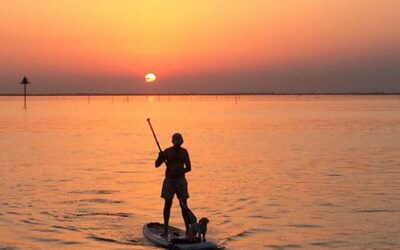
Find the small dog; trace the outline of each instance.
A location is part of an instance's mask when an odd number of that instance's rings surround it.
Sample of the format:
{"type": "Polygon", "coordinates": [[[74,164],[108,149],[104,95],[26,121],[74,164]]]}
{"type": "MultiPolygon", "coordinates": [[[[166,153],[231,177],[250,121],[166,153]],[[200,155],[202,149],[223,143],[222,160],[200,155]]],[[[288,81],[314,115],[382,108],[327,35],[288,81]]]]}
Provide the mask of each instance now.
{"type": "Polygon", "coordinates": [[[206,240],[207,224],[210,222],[208,218],[204,217],[203,217],[196,223],[194,223],[189,226],[189,230],[188,239],[190,241],[195,241],[197,236],[199,240],[200,238],[200,242],[205,242],[206,240]]]}

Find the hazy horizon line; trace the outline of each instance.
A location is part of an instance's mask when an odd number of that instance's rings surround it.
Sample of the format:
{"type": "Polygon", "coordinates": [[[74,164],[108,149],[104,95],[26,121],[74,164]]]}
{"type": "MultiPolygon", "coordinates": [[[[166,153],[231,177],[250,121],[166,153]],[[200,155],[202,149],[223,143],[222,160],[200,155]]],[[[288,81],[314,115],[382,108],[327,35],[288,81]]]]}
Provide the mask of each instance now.
{"type": "MultiPolygon", "coordinates": [[[[153,95],[166,96],[180,96],[184,95],[195,96],[221,96],[258,95],[260,96],[265,95],[400,95],[400,92],[295,92],[291,93],[281,92],[201,92],[190,92],[182,93],[174,92],[176,93],[170,92],[172,93],[32,93],[25,96],[149,96],[153,95]]],[[[16,93],[0,93],[0,96],[24,96],[24,94],[16,93]]]]}

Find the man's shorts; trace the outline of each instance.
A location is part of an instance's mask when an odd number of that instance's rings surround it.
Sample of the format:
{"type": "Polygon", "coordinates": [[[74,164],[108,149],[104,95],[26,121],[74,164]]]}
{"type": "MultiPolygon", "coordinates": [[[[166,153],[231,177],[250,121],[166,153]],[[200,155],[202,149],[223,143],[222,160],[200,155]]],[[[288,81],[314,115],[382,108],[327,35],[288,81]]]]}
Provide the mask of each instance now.
{"type": "Polygon", "coordinates": [[[185,178],[181,178],[175,179],[165,178],[163,184],[161,193],[161,197],[165,199],[173,199],[175,192],[177,195],[178,199],[183,198],[181,199],[185,199],[189,198],[188,188],[188,184],[185,178]]]}

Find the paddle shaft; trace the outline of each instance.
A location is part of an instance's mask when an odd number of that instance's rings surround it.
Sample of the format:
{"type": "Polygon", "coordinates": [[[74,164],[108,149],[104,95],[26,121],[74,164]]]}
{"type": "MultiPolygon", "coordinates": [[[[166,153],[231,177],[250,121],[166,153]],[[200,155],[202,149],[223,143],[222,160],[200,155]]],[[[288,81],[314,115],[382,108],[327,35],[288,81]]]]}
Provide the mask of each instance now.
{"type": "MultiPolygon", "coordinates": [[[[153,128],[149,117],[147,120],[147,121],[152,132],[153,136],[155,140],[160,153],[162,152],[162,150],[156,135],[153,128]]],[[[167,160],[164,160],[165,164],[167,164],[167,160]]]]}
{"type": "Polygon", "coordinates": [[[162,150],[156,135],[153,128],[149,117],[147,120],[147,121],[152,132],[154,138],[158,147],[159,151],[162,152],[162,150]]]}

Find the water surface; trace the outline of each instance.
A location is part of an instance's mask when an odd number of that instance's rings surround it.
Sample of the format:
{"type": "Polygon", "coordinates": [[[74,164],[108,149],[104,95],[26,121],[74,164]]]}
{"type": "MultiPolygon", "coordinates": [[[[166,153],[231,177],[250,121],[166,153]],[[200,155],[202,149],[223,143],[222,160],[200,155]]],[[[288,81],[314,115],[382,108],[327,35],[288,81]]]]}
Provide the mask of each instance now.
{"type": "MultiPolygon", "coordinates": [[[[228,249],[400,249],[400,99],[396,96],[134,96],[79,97],[28,97],[28,109],[24,111],[21,97],[0,97],[0,248],[15,249],[156,249],[142,237],[142,224],[152,221],[162,221],[163,200],[159,197],[164,170],[153,168],[157,150],[145,119],[151,117],[162,147],[170,146],[170,136],[175,132],[182,132],[193,163],[193,171],[188,174],[190,197],[189,204],[198,217],[207,216],[210,220],[208,237],[228,249]]],[[[175,200],[171,221],[173,225],[183,227],[178,205],[175,200]]]]}

